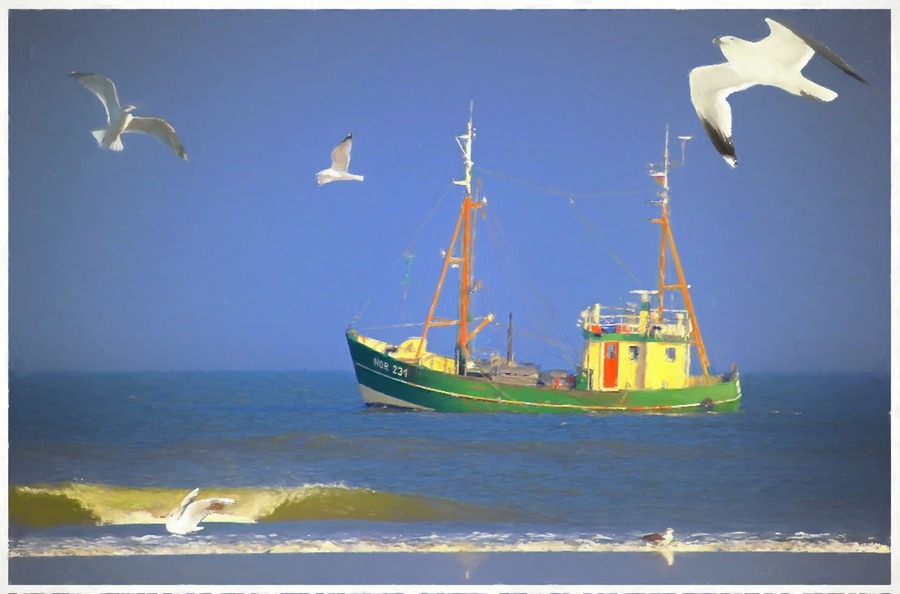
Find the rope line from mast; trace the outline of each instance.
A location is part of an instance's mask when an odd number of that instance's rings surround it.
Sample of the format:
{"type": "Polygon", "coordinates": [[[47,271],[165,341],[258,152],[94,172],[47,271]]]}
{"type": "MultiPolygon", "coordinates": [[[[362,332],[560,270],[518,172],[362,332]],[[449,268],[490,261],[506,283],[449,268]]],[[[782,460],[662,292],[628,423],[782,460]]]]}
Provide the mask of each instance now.
{"type": "Polygon", "coordinates": [[[615,197],[624,197],[645,194],[646,190],[613,190],[582,192],[575,192],[561,188],[540,184],[524,178],[493,170],[489,170],[475,164],[474,168],[480,172],[497,178],[540,190],[547,194],[566,198],[575,196],[582,197],[608,198],[615,197]]]}
{"type": "Polygon", "coordinates": [[[426,226],[450,192],[453,186],[445,183],[442,193],[434,203],[433,206],[414,233],[411,239],[407,245],[396,258],[376,288],[371,294],[361,309],[353,318],[350,323],[348,328],[352,328],[354,325],[371,305],[374,299],[380,292],[386,282],[400,262],[405,261],[411,252],[411,249],[426,226]]]}
{"type": "MultiPolygon", "coordinates": [[[[366,331],[391,329],[413,327],[421,327],[425,325],[424,321],[420,322],[411,322],[374,326],[367,326],[361,329],[366,331]]],[[[470,318],[470,321],[480,321],[484,319],[484,316],[470,318]]],[[[500,326],[506,326],[500,322],[493,321],[492,324],[500,326]]]]}
{"type": "Polygon", "coordinates": [[[611,256],[636,283],[643,287],[643,281],[637,277],[587,217],[576,205],[575,198],[606,197],[621,197],[646,194],[646,190],[617,190],[586,192],[574,192],[539,184],[523,178],[475,166],[480,172],[502,179],[540,190],[545,193],[566,198],[575,211],[581,222],[587,229],[603,246],[611,256]]]}
{"type": "MultiPolygon", "coordinates": [[[[547,343],[561,344],[551,336],[566,336],[563,326],[558,319],[558,315],[554,307],[542,292],[539,286],[529,274],[522,272],[526,269],[521,265],[515,255],[517,251],[513,250],[501,220],[495,209],[492,209],[492,216],[488,217],[488,223],[485,227],[487,231],[488,238],[495,247],[494,251],[507,263],[505,268],[514,272],[519,278],[523,278],[528,285],[532,295],[537,295],[549,315],[539,316],[527,306],[530,302],[521,284],[517,282],[511,282],[512,287],[520,302],[526,306],[525,315],[533,327],[541,331],[530,333],[547,343]],[[548,319],[556,326],[555,330],[549,329],[540,322],[548,319]]],[[[561,345],[568,348],[571,352],[573,360],[577,355],[577,347],[570,343],[561,345]]],[[[523,327],[518,330],[522,333],[523,327]]],[[[559,352],[554,355],[561,356],[559,352]]]]}
{"type": "Polygon", "coordinates": [[[574,199],[574,195],[570,195],[568,202],[575,212],[581,222],[585,227],[604,247],[617,264],[640,286],[645,286],[640,278],[633,272],[610,244],[605,239],[592,222],[578,207],[574,199]]]}

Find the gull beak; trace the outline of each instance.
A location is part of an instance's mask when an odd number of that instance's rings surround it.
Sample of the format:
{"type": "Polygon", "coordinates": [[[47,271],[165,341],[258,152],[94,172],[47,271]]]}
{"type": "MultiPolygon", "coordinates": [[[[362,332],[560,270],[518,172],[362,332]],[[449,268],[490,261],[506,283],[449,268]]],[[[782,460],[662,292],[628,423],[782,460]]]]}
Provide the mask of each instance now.
{"type": "Polygon", "coordinates": [[[717,37],[713,39],[712,42],[717,45],[722,45],[722,41],[723,42],[721,37],[717,37]]]}

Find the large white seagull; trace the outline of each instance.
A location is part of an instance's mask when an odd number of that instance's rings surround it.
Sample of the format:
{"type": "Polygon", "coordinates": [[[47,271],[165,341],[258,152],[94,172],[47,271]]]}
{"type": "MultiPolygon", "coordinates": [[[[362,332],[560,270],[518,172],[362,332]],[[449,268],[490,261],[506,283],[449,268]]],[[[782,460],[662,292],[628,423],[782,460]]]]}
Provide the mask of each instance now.
{"type": "Polygon", "coordinates": [[[100,147],[116,151],[122,151],[124,147],[120,136],[125,133],[143,133],[153,136],[170,147],[181,158],[187,160],[185,151],[173,127],[163,118],[138,117],[131,114],[137,108],[132,105],[120,106],[115,86],[110,79],[102,75],[94,73],[71,72],[70,75],[96,95],[103,105],[107,114],[107,122],[105,127],[91,131],[100,147]]]}
{"type": "Polygon", "coordinates": [[[756,85],[765,85],[780,88],[790,93],[821,101],[832,101],[837,97],[837,93],[804,77],[801,71],[817,52],[852,77],[868,85],[845,61],[823,44],[772,19],[766,18],[771,34],[755,43],[732,36],[722,36],[713,40],[720,48],[727,61],[720,64],[701,66],[691,70],[689,76],[691,99],[697,113],[715,147],[732,168],[738,165],[732,137],[732,116],[727,96],[756,85]]]}

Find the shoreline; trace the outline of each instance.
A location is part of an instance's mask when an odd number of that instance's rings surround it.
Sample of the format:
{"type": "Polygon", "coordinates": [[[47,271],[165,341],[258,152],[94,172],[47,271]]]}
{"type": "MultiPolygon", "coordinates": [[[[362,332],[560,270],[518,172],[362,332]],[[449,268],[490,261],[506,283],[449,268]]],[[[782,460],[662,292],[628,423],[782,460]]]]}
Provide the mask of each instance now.
{"type": "Polygon", "coordinates": [[[8,564],[10,585],[118,585],[122,584],[159,585],[362,585],[379,584],[402,585],[578,585],[589,584],[616,585],[800,585],[887,585],[891,583],[891,555],[876,553],[682,552],[668,556],[655,551],[639,552],[421,553],[390,552],[344,553],[221,554],[34,557],[10,557],[8,564]]]}

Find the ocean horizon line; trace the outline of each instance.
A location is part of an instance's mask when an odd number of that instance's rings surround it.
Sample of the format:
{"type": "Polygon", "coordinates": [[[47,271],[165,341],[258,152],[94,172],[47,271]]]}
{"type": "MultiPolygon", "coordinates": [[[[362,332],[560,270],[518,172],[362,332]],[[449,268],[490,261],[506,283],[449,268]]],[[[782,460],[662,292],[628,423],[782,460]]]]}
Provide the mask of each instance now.
{"type": "MultiPolygon", "coordinates": [[[[72,375],[109,374],[177,374],[204,373],[303,373],[344,374],[353,376],[353,367],[341,368],[237,368],[187,368],[158,369],[150,368],[118,369],[77,369],[71,368],[49,369],[7,369],[8,376],[45,374],[72,375]]],[[[739,367],[741,375],[766,376],[872,376],[880,378],[889,379],[891,375],[891,369],[881,370],[783,370],[743,369],[739,367]]]]}

